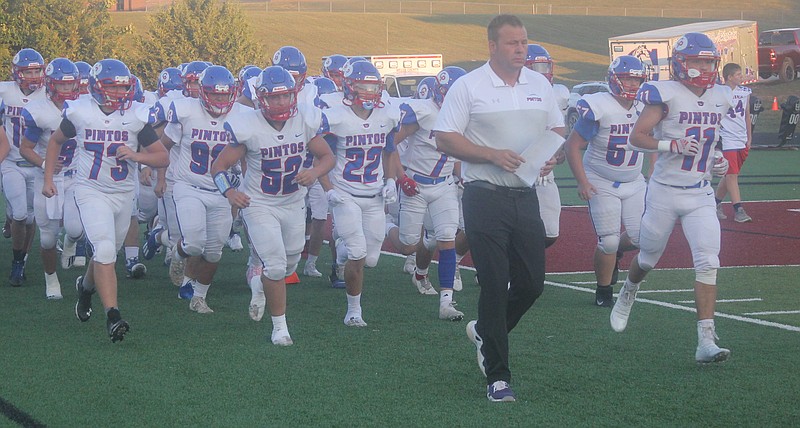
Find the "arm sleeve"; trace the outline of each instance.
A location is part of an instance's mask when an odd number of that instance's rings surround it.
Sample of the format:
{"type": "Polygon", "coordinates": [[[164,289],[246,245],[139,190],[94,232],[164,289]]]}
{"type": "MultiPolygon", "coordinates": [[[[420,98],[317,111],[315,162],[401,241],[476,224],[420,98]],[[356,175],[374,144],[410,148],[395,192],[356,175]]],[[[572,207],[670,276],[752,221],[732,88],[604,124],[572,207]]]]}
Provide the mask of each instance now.
{"type": "Polygon", "coordinates": [[[139,131],[138,136],[138,142],[141,147],[147,147],[159,140],[159,138],[152,126],[152,125],[148,123],[139,131]]]}
{"type": "Polygon", "coordinates": [[[76,129],[72,122],[68,119],[64,118],[61,122],[59,127],[62,132],[66,138],[70,139],[76,137],[77,134],[76,129]]]}

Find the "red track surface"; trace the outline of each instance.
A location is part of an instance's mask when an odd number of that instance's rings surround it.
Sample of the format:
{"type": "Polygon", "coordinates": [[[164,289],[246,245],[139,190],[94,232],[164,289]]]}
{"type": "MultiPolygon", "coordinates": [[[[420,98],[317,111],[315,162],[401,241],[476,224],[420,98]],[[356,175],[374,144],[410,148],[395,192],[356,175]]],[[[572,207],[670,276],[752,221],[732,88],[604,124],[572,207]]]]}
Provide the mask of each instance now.
{"type": "MultiPolygon", "coordinates": [[[[721,221],[722,233],[722,247],[720,257],[722,266],[787,265],[800,264],[800,213],[789,209],[800,210],[800,201],[788,202],[750,202],[745,204],[747,212],[754,220],[749,223],[737,223],[732,220],[732,207],[728,204],[723,205],[730,219],[721,221]]],[[[547,250],[547,272],[562,272],[593,271],[592,260],[596,240],[586,207],[564,207],[561,214],[560,239],[547,250]]],[[[684,237],[681,225],[677,224],[669,240],[666,250],[656,268],[688,268],[692,266],[691,253],[684,237]]],[[[626,270],[635,252],[629,252],[622,260],[621,267],[626,270]]],[[[468,256],[462,261],[462,265],[470,265],[471,261],[468,256]]],[[[384,250],[392,251],[392,247],[384,243],[384,250]]]]}

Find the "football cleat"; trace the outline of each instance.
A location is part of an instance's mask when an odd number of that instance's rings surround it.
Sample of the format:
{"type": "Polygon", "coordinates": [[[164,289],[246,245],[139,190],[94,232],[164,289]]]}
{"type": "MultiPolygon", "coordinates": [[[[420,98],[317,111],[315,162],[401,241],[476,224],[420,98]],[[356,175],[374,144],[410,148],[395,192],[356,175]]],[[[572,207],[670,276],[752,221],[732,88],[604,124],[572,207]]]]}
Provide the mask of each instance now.
{"type": "Polygon", "coordinates": [[[417,278],[417,273],[412,276],[412,282],[419,292],[420,294],[425,295],[438,295],[438,293],[433,287],[427,275],[420,279],[417,278]]]}
{"type": "Polygon", "coordinates": [[[322,273],[317,270],[315,264],[311,264],[307,263],[304,267],[303,273],[305,276],[314,277],[322,277],[322,273]]]}
{"type": "Polygon", "coordinates": [[[289,334],[288,330],[278,330],[272,332],[271,339],[272,343],[279,346],[289,346],[293,345],[293,341],[289,334]]]}
{"type": "Polygon", "coordinates": [[[230,235],[226,243],[226,244],[232,251],[237,252],[243,250],[243,244],[240,236],[238,233],[234,233],[230,235]]]}
{"type": "Polygon", "coordinates": [[[204,298],[197,296],[192,296],[189,305],[190,310],[198,313],[205,314],[214,312],[207,304],[204,298]]]}
{"type": "Polygon", "coordinates": [[[46,284],[46,298],[49,300],[60,300],[64,298],[61,292],[61,287],[60,283],[56,277],[54,282],[46,284]]]}
{"type": "Polygon", "coordinates": [[[24,279],[24,267],[25,263],[23,259],[22,261],[12,261],[11,272],[9,278],[9,284],[13,287],[19,287],[23,285],[24,279]]]}
{"type": "Polygon", "coordinates": [[[416,267],[416,254],[412,254],[407,256],[405,262],[404,261],[403,271],[407,273],[408,274],[412,275],[415,273],[416,267]]]}
{"type": "Polygon", "coordinates": [[[64,242],[60,258],[60,261],[62,269],[67,270],[73,266],[76,253],[77,246],[77,242],[71,239],[65,235],[64,242]]]}
{"type": "Polygon", "coordinates": [[[345,317],[344,322],[345,326],[353,327],[366,327],[367,323],[360,317],[362,316],[351,316],[349,314],[345,317]]]}
{"type": "Polygon", "coordinates": [[[444,306],[440,306],[439,311],[439,319],[443,320],[456,321],[461,321],[464,316],[463,312],[458,311],[455,307],[455,302],[452,302],[444,306]]]}
{"type": "Polygon", "coordinates": [[[639,287],[626,281],[625,285],[623,286],[613,307],[610,317],[610,322],[613,330],[617,332],[621,332],[625,330],[631,309],[635,301],[635,297],[639,287]]]}
{"type": "Polygon", "coordinates": [[[719,338],[716,334],[714,326],[702,326],[698,325],[697,329],[698,333],[698,344],[695,356],[697,362],[703,364],[708,363],[721,362],[726,361],[730,354],[730,350],[728,349],[718,347],[716,343],[719,338]]]}
{"type": "Polygon", "coordinates": [[[147,271],[147,269],[145,265],[139,262],[138,257],[134,257],[126,259],[126,274],[128,278],[134,279],[138,279],[144,277],[147,271]]]}
{"type": "MultiPolygon", "coordinates": [[[[174,254],[170,257],[169,271],[169,275],[172,283],[176,286],[181,286],[183,282],[184,273],[185,265],[185,259],[182,259],[174,254]]],[[[177,245],[173,248],[173,252],[177,251],[177,245]]]]}
{"type": "Polygon", "coordinates": [[[193,284],[194,280],[189,280],[184,283],[179,289],[178,298],[186,300],[193,299],[194,295],[193,284]]]}
{"type": "Polygon", "coordinates": [[[113,344],[124,339],[125,334],[127,334],[130,329],[129,325],[126,321],[120,318],[114,322],[110,317],[107,321],[107,327],[109,336],[113,344]]]}
{"type": "Polygon", "coordinates": [[[154,257],[161,245],[159,237],[160,233],[164,230],[164,227],[158,224],[154,229],[149,232],[146,240],[142,248],[143,256],[144,260],[150,260],[154,257]]]}
{"type": "Polygon", "coordinates": [[[613,290],[612,286],[601,287],[599,286],[596,288],[595,305],[601,307],[614,307],[613,290]]]}
{"type": "Polygon", "coordinates": [[[456,267],[453,285],[453,290],[456,291],[462,291],[463,287],[463,283],[461,279],[460,268],[456,267]]]}
{"type": "Polygon", "coordinates": [[[82,286],[83,278],[83,274],[76,279],[75,287],[78,293],[78,300],[75,307],[75,312],[76,316],[81,322],[85,322],[90,319],[92,312],[92,296],[95,291],[85,291],[82,286]]]}

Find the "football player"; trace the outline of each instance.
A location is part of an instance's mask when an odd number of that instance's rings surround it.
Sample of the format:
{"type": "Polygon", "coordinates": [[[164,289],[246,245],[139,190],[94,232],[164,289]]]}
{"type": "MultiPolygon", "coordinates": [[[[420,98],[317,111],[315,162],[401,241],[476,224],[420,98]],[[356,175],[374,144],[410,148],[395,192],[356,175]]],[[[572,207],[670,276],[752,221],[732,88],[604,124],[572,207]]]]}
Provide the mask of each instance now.
{"type": "Polygon", "coordinates": [[[23,108],[33,101],[46,100],[46,91],[44,87],[44,74],[45,64],[41,55],[33,49],[25,48],[16,53],[12,61],[12,76],[14,80],[10,82],[0,82],[0,104],[4,105],[0,114],[7,139],[10,145],[10,151],[1,165],[3,186],[7,205],[6,214],[12,219],[10,229],[13,256],[11,261],[10,286],[22,286],[25,278],[24,272],[26,256],[35,233],[33,207],[35,177],[40,173],[35,165],[24,159],[18,151],[24,134],[25,126],[22,115],[23,108]]]}
{"type": "Polygon", "coordinates": [[[216,190],[211,173],[211,167],[216,158],[229,142],[229,137],[223,126],[228,117],[241,114],[246,107],[235,103],[238,90],[233,75],[223,66],[212,66],[205,69],[199,77],[199,98],[185,98],[172,101],[167,114],[168,123],[161,140],[168,150],[178,152],[177,161],[172,167],[174,174],[173,196],[180,230],[180,238],[174,250],[173,261],[188,259],[178,296],[184,299],[190,299],[189,309],[199,313],[213,313],[205,301],[233,221],[228,201],[216,190]]]}
{"type": "MultiPolygon", "coordinates": [[[[320,177],[320,181],[326,192],[333,214],[341,245],[337,245],[337,255],[343,265],[348,306],[344,321],[347,326],[366,327],[360,302],[363,285],[364,265],[374,267],[377,263],[385,232],[384,203],[396,200],[397,190],[394,178],[388,178],[384,184],[384,167],[391,171],[391,163],[382,161],[383,156],[391,156],[395,151],[389,134],[400,124],[399,108],[384,104],[382,100],[383,85],[380,74],[370,62],[357,61],[344,67],[343,94],[343,103],[332,107],[324,112],[323,132],[335,137],[336,166],[329,176],[320,177]]],[[[321,144],[326,140],[320,135],[315,137],[312,143],[321,144]]]]}
{"type": "Polygon", "coordinates": [[[231,139],[212,166],[216,187],[232,206],[241,209],[249,239],[262,265],[261,285],[266,301],[258,301],[258,293],[254,293],[250,308],[250,317],[259,321],[264,314],[264,305],[268,303],[273,325],[271,337],[273,344],[284,346],[293,345],[286,321],[286,296],[285,277],[294,272],[300,259],[305,237],[305,189],[334,166],[334,156],[324,139],[313,139],[323,123],[322,112],[311,104],[298,104],[295,80],[289,72],[278,66],[270,66],[263,70],[258,79],[256,89],[260,110],[247,110],[239,114],[230,116],[224,125],[231,139]],[[227,170],[243,157],[247,165],[243,183],[238,189],[234,188],[227,170]],[[315,160],[312,168],[311,154],[315,160]]]}
{"type": "Polygon", "coordinates": [[[117,280],[114,269],[117,252],[121,247],[129,226],[135,187],[135,176],[132,171],[140,162],[154,167],[165,167],[168,162],[168,155],[152,127],[154,119],[147,105],[133,101],[134,79],[126,65],[115,59],[104,59],[94,65],[90,77],[90,98],[84,97],[65,103],[62,123],[50,138],[45,160],[43,194],[48,197],[55,197],[58,191],[54,181],[54,173],[62,145],[72,138],[76,140],[77,176],[74,193],[82,224],[94,250],[85,275],[78,277],[76,284],[79,296],[74,312],[80,321],[88,321],[92,313],[92,295],[98,290],[107,318],[107,331],[113,343],[122,340],[130,327],[120,314],[117,296],[117,280]],[[140,145],[143,151],[136,152],[140,145]]]}
{"type": "Polygon", "coordinates": [[[720,54],[712,40],[703,33],[687,33],[675,43],[670,63],[673,80],[649,82],[642,85],[636,97],[645,106],[630,135],[631,145],[642,150],[658,153],[654,170],[648,183],[639,239],[640,252],[632,262],[628,275],[610,316],[611,327],[618,332],[625,330],[637,290],[648,272],[653,269],[662,255],[675,224],[679,219],[692,253],[695,272],[694,284],[698,343],[694,359],[699,363],[721,362],[728,358],[730,350],[717,346],[714,318],[721,233],[711,181],[712,175],[721,176],[727,172],[727,160],[713,151],[719,139],[720,122],[732,104],[731,88],[716,84],[720,54]]]}
{"type": "Polygon", "coordinates": [[[34,214],[40,233],[40,242],[42,261],[45,275],[46,295],[47,299],[62,299],[61,286],[56,272],[57,258],[56,243],[61,227],[61,221],[70,226],[65,237],[65,246],[75,249],[77,239],[81,237],[83,231],[74,202],[64,198],[66,189],[71,187],[74,170],[72,163],[75,150],[75,140],[70,140],[62,145],[58,159],[60,172],[53,178],[60,186],[59,198],[45,198],[41,191],[43,184],[44,157],[51,134],[57,129],[61,121],[61,110],[65,101],[78,99],[80,76],[77,68],[70,60],[63,58],[56,58],[46,66],[44,83],[48,99],[35,101],[27,105],[21,112],[25,123],[25,132],[19,149],[20,155],[32,164],[37,166],[34,189],[40,190],[34,193],[34,214]],[[70,210],[69,215],[64,215],[64,210],[70,210]]]}
{"type": "Polygon", "coordinates": [[[316,85],[306,85],[307,65],[305,57],[300,50],[293,46],[283,46],[275,52],[272,58],[272,65],[280,66],[287,70],[294,78],[296,82],[298,104],[303,104],[308,103],[313,105],[317,97],[316,85]]]}
{"type": "MultiPolygon", "coordinates": [[[[395,141],[407,140],[405,160],[406,174],[401,174],[397,180],[401,190],[399,219],[401,227],[392,228],[387,235],[392,243],[405,255],[416,251],[439,249],[439,282],[441,290],[439,310],[439,319],[458,321],[462,319],[464,314],[456,309],[453,300],[453,285],[456,263],[455,239],[458,226],[458,191],[452,175],[454,160],[436,149],[436,142],[432,129],[447,91],[456,80],[467,73],[461,68],[450,66],[438,73],[430,99],[408,100],[401,105],[402,117],[400,130],[395,137],[395,141]],[[426,215],[430,217],[434,239],[427,232],[421,241],[421,233],[426,215]]],[[[427,277],[427,263],[423,272],[418,263],[416,272],[411,280],[421,294],[437,294],[427,277]]]]}
{"type": "Polygon", "coordinates": [[[621,56],[613,61],[608,70],[609,93],[588,94],[578,101],[576,107],[580,116],[565,145],[567,159],[578,184],[578,197],[588,202],[591,219],[597,238],[597,246],[594,253],[594,263],[597,282],[595,302],[596,306],[613,307],[613,285],[617,282],[618,262],[624,251],[635,249],[638,243],[640,222],[644,209],[644,197],[646,185],[642,172],[643,155],[628,144],[630,132],[642,109],[642,105],[634,101],[637,91],[646,78],[646,69],[640,60],[632,56],[621,56]],[[620,221],[625,228],[625,232],[620,233],[620,221]],[[586,150],[581,161],[581,150],[586,150]]]}
{"type": "MultiPolygon", "coordinates": [[[[555,243],[560,233],[560,217],[561,205],[560,194],[552,170],[555,165],[563,163],[565,159],[563,149],[557,152],[547,165],[548,172],[537,179],[535,188],[539,202],[540,214],[545,226],[545,246],[549,247],[555,243]]],[[[525,66],[532,70],[544,75],[552,85],[557,103],[562,113],[566,113],[569,91],[564,85],[552,83],[554,62],[548,51],[540,45],[529,43],[525,66]]]]}

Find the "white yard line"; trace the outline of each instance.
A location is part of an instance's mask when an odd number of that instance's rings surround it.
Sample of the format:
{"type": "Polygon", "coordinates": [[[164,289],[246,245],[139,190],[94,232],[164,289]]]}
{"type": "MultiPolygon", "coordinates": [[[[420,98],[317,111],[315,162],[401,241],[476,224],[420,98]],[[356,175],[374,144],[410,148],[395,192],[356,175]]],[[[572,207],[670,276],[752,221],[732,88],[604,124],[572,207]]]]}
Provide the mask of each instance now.
{"type": "Polygon", "coordinates": [[[774,311],[754,312],[746,313],[743,315],[773,315],[794,314],[800,314],[800,310],[791,310],[789,311],[774,311]]]}
{"type": "MultiPolygon", "coordinates": [[[[746,302],[750,302],[761,301],[764,299],[758,298],[745,298],[741,299],[721,299],[716,301],[716,303],[729,303],[746,302]]],[[[696,302],[693,300],[686,300],[684,301],[680,301],[677,303],[689,304],[693,304],[696,302]]]]}

